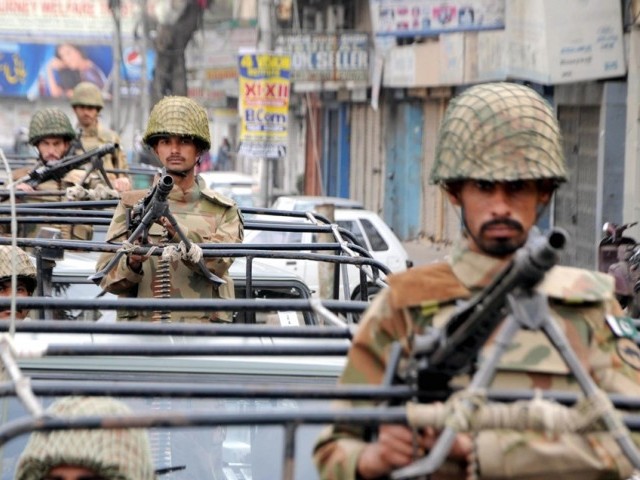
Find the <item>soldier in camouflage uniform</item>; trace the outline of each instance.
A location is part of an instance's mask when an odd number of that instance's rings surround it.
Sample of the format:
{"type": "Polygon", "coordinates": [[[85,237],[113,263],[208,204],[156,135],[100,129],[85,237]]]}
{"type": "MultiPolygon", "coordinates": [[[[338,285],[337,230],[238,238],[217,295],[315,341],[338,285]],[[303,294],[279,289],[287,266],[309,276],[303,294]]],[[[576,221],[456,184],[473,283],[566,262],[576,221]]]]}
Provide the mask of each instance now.
{"type": "MultiPolygon", "coordinates": [[[[67,115],[59,109],[53,108],[46,108],[36,112],[31,118],[29,128],[29,143],[38,150],[38,164],[34,167],[25,167],[14,170],[12,174],[14,180],[20,179],[36,168],[54,163],[75,152],[69,152],[77,135],[67,115]]],[[[81,183],[85,175],[85,171],[81,169],[76,169],[69,172],[62,178],[57,180],[53,179],[41,183],[35,187],[22,183],[16,185],[16,190],[28,192],[39,191],[61,191],[81,183]]],[[[63,239],[72,239],[87,240],[92,238],[92,227],[85,225],[46,225],[50,227],[59,229],[63,239]]],[[[36,237],[42,225],[30,224],[22,224],[19,229],[18,236],[31,238],[36,237]]],[[[61,201],[63,196],[36,196],[25,202],[54,202],[61,201]]],[[[93,188],[103,181],[96,179],[89,179],[84,185],[88,188],[93,188]]],[[[0,233],[7,233],[9,229],[5,226],[0,226],[0,233]]]]}
{"type": "MultiPolygon", "coordinates": [[[[23,250],[18,247],[6,246],[0,246],[0,297],[7,297],[12,295],[12,289],[11,280],[14,256],[15,258],[15,269],[17,282],[16,295],[21,297],[32,296],[37,286],[37,275],[36,270],[30,258],[23,250]]],[[[28,314],[28,310],[16,310],[16,318],[21,320],[26,318],[28,314]]],[[[0,319],[9,319],[11,313],[10,308],[6,310],[0,310],[0,319]]]]}
{"type": "MultiPolygon", "coordinates": [[[[549,105],[534,90],[514,84],[497,83],[473,86],[451,102],[440,130],[431,181],[441,186],[453,205],[460,207],[464,235],[446,262],[415,268],[389,278],[389,287],[378,294],[366,313],[353,341],[340,382],[344,384],[377,384],[382,381],[392,342],[399,339],[408,355],[413,333],[423,333],[426,326],[444,326],[459,300],[466,300],[490,283],[522,245],[559,183],[567,179],[558,124],[549,105]]],[[[530,431],[488,430],[472,436],[459,432],[446,462],[431,478],[487,478],[566,479],[627,478],[633,469],[611,435],[602,433],[549,436],[530,431]]],[[[613,292],[613,281],[608,275],[559,265],[549,271],[537,288],[548,297],[553,318],[560,324],[585,368],[604,391],[640,395],[640,350],[624,330],[605,320],[605,316],[622,314],[613,292]]],[[[327,428],[318,440],[313,454],[322,478],[337,480],[383,478],[395,469],[409,464],[433,445],[438,433],[428,428],[414,434],[407,426],[381,425],[375,440],[367,436],[364,428],[339,424],[327,428]]],[[[542,331],[520,331],[498,368],[492,388],[555,389],[576,391],[579,387],[542,331]]]]}
{"type": "MultiPolygon", "coordinates": [[[[174,179],[174,185],[168,197],[169,209],[178,222],[180,230],[194,243],[241,243],[243,239],[243,219],[234,201],[207,188],[201,178],[195,174],[195,168],[201,154],[211,148],[208,121],[205,110],[188,97],[168,96],[157,103],[151,112],[143,141],[153,148],[168,173],[174,179]]],[[[233,258],[205,258],[207,269],[228,282],[218,287],[205,278],[197,265],[181,259],[170,262],[170,298],[234,298],[232,280],[227,274],[233,258]]],[[[112,293],[125,297],[149,298],[157,296],[163,282],[158,276],[162,261],[157,255],[147,258],[135,255],[122,256],[119,263],[102,280],[101,287],[112,293]]],[[[132,235],[127,226],[127,212],[146,195],[147,191],[140,190],[123,193],[107,234],[108,241],[122,242],[132,235]]],[[[174,244],[180,240],[167,218],[163,217],[149,229],[149,242],[155,244],[174,244]]],[[[183,322],[230,321],[230,315],[222,312],[171,312],[171,321],[183,322]]],[[[153,312],[122,312],[118,313],[121,319],[153,320],[153,312]]],[[[107,252],[100,257],[96,269],[101,270],[115,254],[107,252]]]]}
{"type": "MultiPolygon", "coordinates": [[[[49,432],[33,432],[24,451],[19,458],[15,474],[15,480],[153,480],[157,478],[152,461],[150,445],[147,433],[141,429],[122,429],[60,430],[49,432]]],[[[132,411],[124,403],[108,397],[66,397],[57,401],[47,410],[47,414],[53,417],[108,416],[130,415],[132,411]]]]}
{"type": "MultiPolygon", "coordinates": [[[[78,121],[78,127],[80,131],[80,140],[85,151],[90,150],[111,143],[121,145],[119,136],[113,131],[103,126],[98,120],[98,116],[104,105],[103,97],[98,87],[90,82],[80,82],[73,90],[70,102],[78,121]]],[[[129,170],[128,163],[122,149],[120,147],[116,156],[110,154],[103,157],[105,169],[114,169],[129,170]]],[[[108,173],[109,178],[114,188],[120,192],[131,190],[131,183],[126,173],[108,173]]]]}

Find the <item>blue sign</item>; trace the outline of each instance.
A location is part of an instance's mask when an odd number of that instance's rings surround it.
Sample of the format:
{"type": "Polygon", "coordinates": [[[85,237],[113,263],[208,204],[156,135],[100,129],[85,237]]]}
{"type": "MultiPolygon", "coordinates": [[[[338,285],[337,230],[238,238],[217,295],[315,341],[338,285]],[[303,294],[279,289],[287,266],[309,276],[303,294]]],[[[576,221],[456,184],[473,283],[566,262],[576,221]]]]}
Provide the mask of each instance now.
{"type": "Polygon", "coordinates": [[[83,81],[88,81],[97,85],[101,89],[106,91],[109,87],[108,78],[112,69],[113,58],[111,46],[102,45],[84,45],[80,46],[68,43],[46,44],[4,42],[0,44],[0,96],[25,97],[31,98],[46,97],[70,97],[74,86],[83,81]]]}

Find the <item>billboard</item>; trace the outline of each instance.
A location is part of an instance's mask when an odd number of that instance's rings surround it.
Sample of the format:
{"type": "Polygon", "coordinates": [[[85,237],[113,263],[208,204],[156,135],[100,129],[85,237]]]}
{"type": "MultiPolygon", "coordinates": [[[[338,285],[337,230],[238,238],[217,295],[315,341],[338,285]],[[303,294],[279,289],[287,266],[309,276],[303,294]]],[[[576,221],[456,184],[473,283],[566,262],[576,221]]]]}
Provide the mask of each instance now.
{"type": "Polygon", "coordinates": [[[335,81],[369,83],[369,60],[370,42],[369,35],[365,33],[313,34],[300,34],[281,35],[276,38],[276,50],[291,56],[291,69],[292,81],[335,81]]]}
{"type": "MultiPolygon", "coordinates": [[[[88,39],[111,42],[114,29],[114,22],[112,13],[109,7],[109,0],[0,0],[0,15],[3,19],[0,23],[0,36],[14,40],[23,40],[59,37],[67,40],[88,39]]],[[[122,32],[126,35],[130,35],[139,16],[139,10],[136,0],[121,0],[120,5],[120,13],[122,32]]]]}
{"type": "Polygon", "coordinates": [[[400,37],[438,35],[442,33],[451,32],[504,29],[505,25],[505,0],[451,0],[444,2],[440,0],[369,0],[372,23],[372,29],[377,37],[389,36],[400,37]]]}
{"type": "Polygon", "coordinates": [[[268,54],[247,54],[238,56],[239,84],[239,108],[241,120],[240,142],[241,142],[239,153],[252,157],[273,158],[282,157],[286,155],[290,90],[290,79],[291,59],[288,55],[268,54]]]}
{"type": "Polygon", "coordinates": [[[101,45],[86,45],[80,46],[69,43],[47,44],[0,42],[0,96],[27,97],[32,99],[40,97],[53,97],[57,98],[70,97],[73,88],[81,81],[90,81],[103,90],[108,90],[108,78],[111,72],[113,59],[111,46],[101,45]]]}

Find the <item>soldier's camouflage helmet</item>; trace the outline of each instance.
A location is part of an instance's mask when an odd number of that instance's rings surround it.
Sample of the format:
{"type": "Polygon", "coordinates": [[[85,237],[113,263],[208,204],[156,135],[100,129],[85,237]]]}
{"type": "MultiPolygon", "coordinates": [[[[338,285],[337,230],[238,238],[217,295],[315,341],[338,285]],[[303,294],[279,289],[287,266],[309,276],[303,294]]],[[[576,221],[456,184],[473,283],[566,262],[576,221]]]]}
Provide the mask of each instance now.
{"type": "Polygon", "coordinates": [[[152,146],[155,137],[166,135],[174,135],[191,137],[199,143],[202,150],[209,150],[211,145],[208,120],[206,111],[192,99],[181,96],[166,96],[153,107],[148,120],[147,128],[142,139],[145,143],[152,146]]]}
{"type": "Polygon", "coordinates": [[[104,103],[102,94],[99,88],[95,84],[85,81],[79,83],[74,87],[70,102],[72,107],[79,106],[84,106],[95,107],[101,110],[104,106],[104,103]]]}
{"type": "MultiPolygon", "coordinates": [[[[18,462],[16,469],[15,480],[42,480],[52,468],[63,465],[81,467],[89,469],[98,477],[105,480],[151,480],[156,478],[155,471],[152,463],[149,441],[146,431],[139,429],[87,429],[83,430],[59,430],[48,432],[33,432],[18,462]]],[[[104,415],[113,416],[130,414],[131,410],[122,402],[106,397],[65,397],[54,403],[46,412],[53,417],[71,417],[104,415]]]]}
{"type": "Polygon", "coordinates": [[[567,181],[567,174],[559,126],[551,107],[541,96],[529,87],[505,82],[476,85],[468,89],[452,100],[446,112],[439,134],[436,150],[436,156],[430,179],[431,183],[444,185],[467,179],[494,181],[506,181],[548,179],[557,182],[567,181]]]}
{"type": "Polygon", "coordinates": [[[31,118],[29,128],[29,135],[28,140],[30,144],[36,146],[43,139],[49,137],[61,137],[68,141],[70,141],[75,138],[77,134],[73,128],[68,116],[61,110],[54,108],[46,108],[36,112],[31,118]]]}
{"type": "Polygon", "coordinates": [[[21,249],[16,246],[15,250],[12,246],[4,245],[0,247],[0,281],[7,281],[12,276],[12,260],[15,256],[16,277],[25,282],[28,291],[32,294],[35,290],[37,283],[37,275],[35,267],[28,255],[21,249]]]}

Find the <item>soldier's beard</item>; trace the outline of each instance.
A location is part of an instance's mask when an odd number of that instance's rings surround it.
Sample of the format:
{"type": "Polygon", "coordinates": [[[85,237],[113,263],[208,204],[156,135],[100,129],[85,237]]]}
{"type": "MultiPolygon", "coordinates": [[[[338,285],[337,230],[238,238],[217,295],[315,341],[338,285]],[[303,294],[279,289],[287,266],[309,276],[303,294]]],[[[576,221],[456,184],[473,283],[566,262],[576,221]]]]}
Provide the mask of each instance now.
{"type": "Polygon", "coordinates": [[[479,249],[489,255],[497,257],[506,257],[512,255],[525,244],[527,238],[526,235],[511,237],[493,237],[489,239],[484,239],[483,233],[491,227],[503,225],[518,231],[520,233],[524,234],[524,228],[521,223],[510,218],[501,218],[492,220],[482,224],[477,236],[474,236],[466,226],[467,233],[472,237],[479,249]]]}

